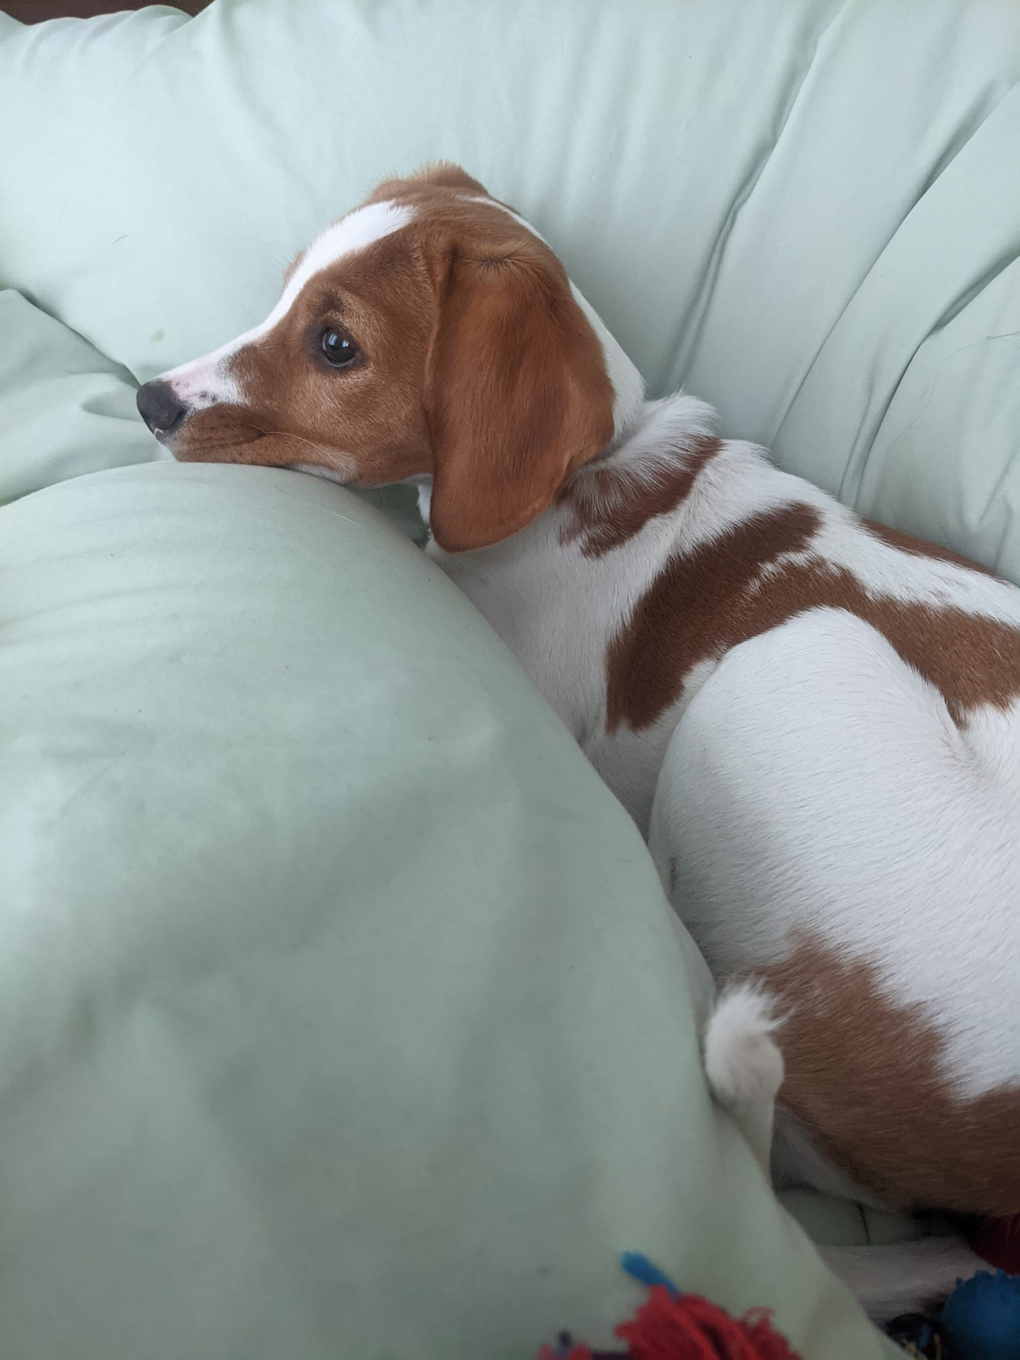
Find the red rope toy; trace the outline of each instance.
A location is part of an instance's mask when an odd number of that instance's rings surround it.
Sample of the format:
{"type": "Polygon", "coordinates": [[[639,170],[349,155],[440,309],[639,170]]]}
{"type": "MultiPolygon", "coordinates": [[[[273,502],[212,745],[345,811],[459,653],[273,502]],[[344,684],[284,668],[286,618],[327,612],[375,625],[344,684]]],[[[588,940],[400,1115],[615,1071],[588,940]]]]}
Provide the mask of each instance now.
{"type": "Polygon", "coordinates": [[[771,1325],[769,1310],[757,1309],[738,1319],[696,1294],[682,1294],[665,1275],[641,1255],[629,1253],[620,1258],[625,1271],[649,1287],[649,1297],[630,1320],[615,1327],[615,1334],[628,1345],[627,1352],[593,1352],[586,1346],[573,1344],[568,1334],[561,1335],[558,1347],[542,1347],[538,1360],[801,1360],[782,1336],[771,1325]]]}

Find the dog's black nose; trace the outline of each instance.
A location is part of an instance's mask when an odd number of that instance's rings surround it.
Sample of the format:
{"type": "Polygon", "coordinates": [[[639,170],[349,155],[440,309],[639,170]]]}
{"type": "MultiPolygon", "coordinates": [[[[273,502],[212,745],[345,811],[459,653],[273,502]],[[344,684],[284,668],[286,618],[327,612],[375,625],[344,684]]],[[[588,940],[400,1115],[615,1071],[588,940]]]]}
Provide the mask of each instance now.
{"type": "Polygon", "coordinates": [[[188,408],[174,392],[169,383],[162,380],[155,380],[142,385],[138,391],[136,400],[139,412],[152,433],[161,438],[165,438],[172,434],[183,421],[187,413],[188,408]]]}

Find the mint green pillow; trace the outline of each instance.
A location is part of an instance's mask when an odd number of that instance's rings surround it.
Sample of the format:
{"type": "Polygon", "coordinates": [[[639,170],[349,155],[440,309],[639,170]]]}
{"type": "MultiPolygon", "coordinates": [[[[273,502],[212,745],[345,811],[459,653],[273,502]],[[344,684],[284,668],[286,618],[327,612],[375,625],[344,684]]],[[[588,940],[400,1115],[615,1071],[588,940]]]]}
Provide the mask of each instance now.
{"type": "Polygon", "coordinates": [[[671,915],[638,832],[469,602],[374,510],[338,488],[282,471],[161,463],[84,475],[26,496],[0,510],[0,851],[5,980],[0,996],[0,1350],[21,1360],[212,1357],[216,1360],[528,1356],[565,1326],[603,1346],[641,1296],[616,1268],[619,1250],[641,1247],[684,1283],[734,1310],[770,1303],[799,1351],[818,1360],[878,1360],[884,1345],[776,1202],[739,1133],[708,1101],[697,1041],[712,989],[704,964],[671,915]]]}
{"type": "Polygon", "coordinates": [[[48,485],[92,471],[160,459],[167,456],[139,422],[130,375],[58,321],[39,310],[13,290],[0,290],[0,505],[48,485]]]}

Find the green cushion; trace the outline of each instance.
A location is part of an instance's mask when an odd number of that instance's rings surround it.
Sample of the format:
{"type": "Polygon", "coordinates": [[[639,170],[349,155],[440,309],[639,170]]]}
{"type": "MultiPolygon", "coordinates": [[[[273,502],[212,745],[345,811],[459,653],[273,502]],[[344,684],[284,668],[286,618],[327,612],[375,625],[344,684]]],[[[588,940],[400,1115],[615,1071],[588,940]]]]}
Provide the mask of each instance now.
{"type": "MultiPolygon", "coordinates": [[[[701,959],[672,922],[637,834],[480,618],[377,512],[341,490],[280,472],[170,465],[131,412],[131,383],[224,341],[268,311],[288,257],[383,175],[438,155],[458,159],[545,231],[659,393],[681,382],[720,405],[728,431],[774,442],[779,458],[883,519],[941,538],[1019,577],[1016,207],[1020,14],[991,0],[844,6],[812,0],[494,2],[221,0],[193,22],[170,10],[29,29],[0,18],[0,500],[0,714],[0,934],[12,963],[0,1000],[0,1349],[27,1360],[133,1357],[527,1356],[565,1325],[599,1343],[641,1296],[615,1270],[618,1250],[644,1249],[680,1280],[737,1309],[768,1302],[807,1358],[857,1360],[886,1352],[766,1189],[738,1135],[705,1097],[696,1037],[711,992],[701,959]]],[[[800,1195],[793,1207],[821,1238],[889,1237],[902,1226],[800,1195]]]]}
{"type": "Polygon", "coordinates": [[[26,497],[3,510],[0,702],[9,736],[0,771],[7,985],[0,992],[0,1338],[18,1360],[234,1357],[527,1357],[565,1325],[602,1344],[641,1295],[616,1269],[617,1251],[639,1246],[685,1283],[738,1310],[767,1302],[806,1356],[860,1360],[886,1351],[770,1194],[741,1137],[706,1097],[696,1036],[712,990],[701,959],[673,921],[638,833],[466,599],[374,510],[337,488],[280,471],[160,464],[93,474],[26,497]]]}

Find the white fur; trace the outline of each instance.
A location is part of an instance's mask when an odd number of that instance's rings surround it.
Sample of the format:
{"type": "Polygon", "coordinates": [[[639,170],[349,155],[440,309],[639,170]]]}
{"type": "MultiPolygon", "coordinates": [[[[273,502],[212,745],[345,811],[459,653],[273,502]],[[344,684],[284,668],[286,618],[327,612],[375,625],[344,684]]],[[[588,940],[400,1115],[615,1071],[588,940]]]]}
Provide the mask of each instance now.
{"type": "Polygon", "coordinates": [[[230,371],[229,360],[242,348],[258,341],[267,334],[285,317],[308,282],[340,259],[359,251],[408,225],[414,216],[410,207],[387,200],[362,207],[348,214],[322,232],[307,249],[273,309],[263,322],[205,356],[180,366],[162,375],[178,396],[194,410],[204,409],[214,404],[240,401],[242,396],[230,371]]]}
{"type": "Polygon", "coordinates": [[[880,1198],[868,1189],[857,1184],[844,1172],[827,1159],[814,1140],[810,1130],[790,1111],[779,1105],[775,1111],[771,1165],[773,1182],[777,1189],[786,1189],[807,1185],[827,1195],[864,1204],[876,1208],[884,1208],[880,1198]]]}
{"type": "Polygon", "coordinates": [[[857,1298],[867,1313],[878,1321],[885,1321],[904,1313],[920,1311],[947,1296],[958,1283],[989,1267],[961,1239],[945,1237],[891,1244],[851,1248],[827,1247],[821,1249],[821,1255],[828,1266],[857,1298]]]}
{"type": "MultiPolygon", "coordinates": [[[[940,694],[901,660],[886,639],[857,617],[832,609],[805,613],[733,650],[693,700],[666,753],[649,840],[656,857],[669,856],[676,867],[674,902],[719,977],[752,962],[765,965],[781,958],[791,933],[807,932],[860,959],[879,959],[882,978],[899,1003],[911,1005],[944,1039],[943,1072],[962,1098],[1020,1079],[1020,1020],[1016,976],[1020,947],[1020,804],[1014,784],[999,778],[982,753],[952,721],[940,694]]],[[[1000,713],[995,724],[1005,734],[1013,715],[1000,713]]]]}
{"type": "Polygon", "coordinates": [[[285,312],[311,279],[341,259],[360,251],[410,224],[414,216],[413,208],[385,199],[356,209],[324,230],[313,242],[302,257],[283,294],[277,308],[262,326],[267,330],[285,312]]]}
{"type": "MultiPolygon", "coordinates": [[[[626,620],[675,545],[677,524],[671,515],[650,523],[625,547],[598,559],[585,558],[578,543],[563,546],[559,535],[570,513],[555,507],[518,535],[479,552],[446,554],[433,542],[428,550],[497,629],[582,746],[589,758],[639,822],[646,826],[662,756],[677,719],[669,713],[651,733],[608,735],[605,728],[605,659],[608,642],[626,620]]],[[[663,459],[682,457],[682,449],[715,429],[712,409],[694,398],[682,396],[648,404],[626,443],[600,461],[598,467],[622,467],[638,477],[652,477],[663,459]]]]}
{"type": "Polygon", "coordinates": [[[344,458],[335,452],[331,452],[330,457],[337,466],[327,467],[321,464],[301,463],[295,463],[291,466],[294,471],[302,472],[343,485],[349,484],[355,472],[355,464],[353,459],[344,458]]]}
{"type": "Polygon", "coordinates": [[[784,1068],[782,1056],[772,1036],[777,1024],[771,1001],[758,986],[740,984],[728,987],[719,998],[706,1030],[704,1045],[704,1057],[706,1073],[712,1093],[736,1118],[767,1175],[770,1167],[774,1105],[783,1080],[784,1068]]]}
{"type": "Polygon", "coordinates": [[[625,353],[589,302],[575,285],[571,283],[572,294],[598,338],[602,349],[607,372],[614,393],[613,412],[615,437],[621,437],[628,432],[639,417],[644,398],[644,382],[638,369],[625,353]]]}

